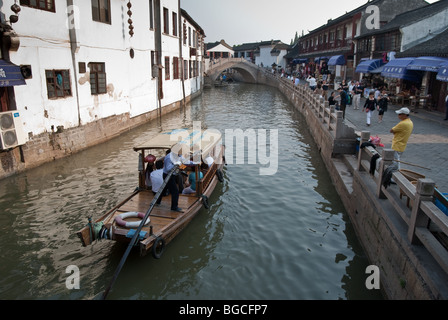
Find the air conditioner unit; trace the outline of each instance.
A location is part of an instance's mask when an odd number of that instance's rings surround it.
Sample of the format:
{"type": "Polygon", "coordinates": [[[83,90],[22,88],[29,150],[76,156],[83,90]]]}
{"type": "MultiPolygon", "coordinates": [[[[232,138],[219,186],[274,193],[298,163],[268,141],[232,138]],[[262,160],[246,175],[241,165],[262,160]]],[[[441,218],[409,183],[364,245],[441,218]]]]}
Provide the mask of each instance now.
{"type": "Polygon", "coordinates": [[[24,131],[23,124],[20,115],[18,111],[9,111],[5,112],[0,112],[0,148],[4,150],[12,148],[26,143],[26,135],[24,131]]]}

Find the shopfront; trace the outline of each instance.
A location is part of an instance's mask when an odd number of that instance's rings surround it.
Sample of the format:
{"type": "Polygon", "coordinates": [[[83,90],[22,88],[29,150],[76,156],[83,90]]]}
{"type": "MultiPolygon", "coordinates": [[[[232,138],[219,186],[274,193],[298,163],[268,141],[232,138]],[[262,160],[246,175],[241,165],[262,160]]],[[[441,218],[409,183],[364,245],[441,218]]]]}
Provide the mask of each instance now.
{"type": "Polygon", "coordinates": [[[428,56],[426,57],[419,57],[414,59],[407,67],[408,70],[424,72],[423,73],[422,81],[420,85],[420,94],[427,97],[427,105],[428,109],[443,112],[445,111],[445,99],[447,92],[447,87],[446,82],[438,80],[437,78],[439,71],[444,65],[448,65],[448,59],[446,58],[428,56]]]}

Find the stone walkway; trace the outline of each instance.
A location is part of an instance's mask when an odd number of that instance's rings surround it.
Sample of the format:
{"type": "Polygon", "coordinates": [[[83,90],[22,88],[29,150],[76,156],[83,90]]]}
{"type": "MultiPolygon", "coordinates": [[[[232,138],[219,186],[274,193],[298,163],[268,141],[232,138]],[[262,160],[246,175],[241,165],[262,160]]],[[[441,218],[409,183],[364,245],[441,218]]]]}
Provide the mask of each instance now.
{"type": "MultiPolygon", "coordinates": [[[[409,140],[407,148],[402,157],[402,161],[428,168],[429,170],[413,166],[402,164],[400,168],[411,170],[419,173],[435,181],[437,188],[443,193],[448,193],[448,121],[444,121],[445,114],[419,109],[417,113],[412,112],[410,117],[414,124],[414,130],[409,140]]],[[[388,110],[384,115],[382,123],[378,123],[378,113],[376,110],[373,114],[370,128],[366,124],[366,113],[361,111],[366,99],[363,98],[361,102],[361,110],[354,110],[353,106],[348,106],[346,110],[346,122],[350,122],[356,129],[357,132],[368,131],[373,136],[378,135],[381,139],[386,148],[391,148],[391,144],[393,136],[389,131],[393,127],[399,122],[398,115],[394,112],[402,107],[389,104],[388,110]]],[[[382,154],[381,148],[377,150],[382,154]]]]}

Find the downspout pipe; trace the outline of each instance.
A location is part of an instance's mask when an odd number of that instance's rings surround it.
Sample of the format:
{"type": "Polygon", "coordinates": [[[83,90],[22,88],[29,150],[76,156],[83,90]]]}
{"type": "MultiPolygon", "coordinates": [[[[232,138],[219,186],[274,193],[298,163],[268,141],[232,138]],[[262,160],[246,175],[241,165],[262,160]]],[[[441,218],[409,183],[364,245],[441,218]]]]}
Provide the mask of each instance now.
{"type": "Polygon", "coordinates": [[[78,74],[76,62],[76,54],[79,50],[80,46],[77,40],[77,35],[76,31],[77,27],[76,22],[77,24],[77,16],[79,13],[77,7],[75,7],[72,0],[67,0],[67,11],[66,9],[67,17],[67,26],[69,30],[70,45],[73,70],[74,74],[75,82],[75,87],[77,107],[78,117],[78,126],[81,126],[80,103],[79,99],[78,78],[78,74]]]}
{"type": "Polygon", "coordinates": [[[178,13],[179,11],[178,18],[178,23],[179,43],[179,58],[181,66],[181,80],[183,96],[183,107],[185,107],[185,103],[186,95],[185,91],[184,74],[184,64],[182,52],[183,52],[183,43],[182,45],[183,37],[183,32],[182,15],[180,3],[180,0],[178,0],[178,13]]]}

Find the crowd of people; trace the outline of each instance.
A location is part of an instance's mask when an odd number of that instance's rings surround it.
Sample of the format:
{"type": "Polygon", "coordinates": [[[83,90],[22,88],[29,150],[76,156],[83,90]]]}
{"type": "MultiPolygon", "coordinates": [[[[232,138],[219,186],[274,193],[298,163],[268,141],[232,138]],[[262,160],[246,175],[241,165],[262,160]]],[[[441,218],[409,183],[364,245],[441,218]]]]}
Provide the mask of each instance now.
{"type": "MultiPolygon", "coordinates": [[[[382,123],[385,112],[387,112],[390,99],[385,88],[376,88],[372,91],[369,92],[369,95],[361,109],[361,99],[364,94],[365,87],[360,81],[349,81],[348,83],[344,79],[338,86],[337,90],[329,90],[329,85],[325,80],[317,81],[313,75],[309,75],[305,80],[312,91],[317,94],[326,101],[328,101],[330,106],[334,106],[335,109],[343,112],[343,118],[345,119],[346,108],[352,105],[354,110],[360,110],[366,113],[366,122],[367,126],[371,126],[371,119],[374,111],[378,111],[378,123],[382,123]]],[[[300,79],[297,77],[293,79],[296,86],[300,83],[300,79]]]]}

